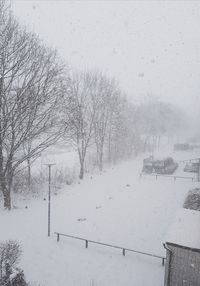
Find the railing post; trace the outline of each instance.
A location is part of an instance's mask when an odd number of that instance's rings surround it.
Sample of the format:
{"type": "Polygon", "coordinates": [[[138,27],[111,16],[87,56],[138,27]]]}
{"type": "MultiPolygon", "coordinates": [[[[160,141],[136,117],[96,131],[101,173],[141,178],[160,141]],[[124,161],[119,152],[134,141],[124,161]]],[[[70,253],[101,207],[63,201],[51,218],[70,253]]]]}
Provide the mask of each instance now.
{"type": "Polygon", "coordinates": [[[123,255],[124,257],[125,255],[125,251],[124,247],[122,251],[123,255]]]}
{"type": "Polygon", "coordinates": [[[164,266],[165,262],[165,260],[166,259],[162,258],[162,266],[164,266]]]}
{"type": "Polygon", "coordinates": [[[59,242],[60,238],[60,236],[58,232],[57,234],[57,242],[59,242]]]}
{"type": "Polygon", "coordinates": [[[88,248],[88,240],[85,240],[85,244],[86,242],[85,247],[88,248]]]}

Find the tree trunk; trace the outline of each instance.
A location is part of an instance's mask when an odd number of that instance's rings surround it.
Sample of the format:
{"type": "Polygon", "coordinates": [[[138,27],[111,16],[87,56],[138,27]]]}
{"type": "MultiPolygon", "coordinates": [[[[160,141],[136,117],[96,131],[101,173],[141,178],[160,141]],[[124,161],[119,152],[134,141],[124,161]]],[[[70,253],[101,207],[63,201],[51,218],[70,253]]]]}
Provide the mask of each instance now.
{"type": "Polygon", "coordinates": [[[81,160],[80,163],[80,171],[79,178],[82,180],[84,176],[84,160],[81,160]]]}
{"type": "Polygon", "coordinates": [[[160,149],[161,137],[162,136],[158,136],[158,149],[160,149]]]}
{"type": "Polygon", "coordinates": [[[103,157],[101,145],[100,147],[99,144],[96,144],[97,150],[97,157],[96,155],[97,161],[97,165],[99,169],[99,171],[102,171],[103,167],[103,157]]]}
{"type": "Polygon", "coordinates": [[[99,170],[102,171],[103,169],[103,155],[101,152],[99,160],[99,170]]]}
{"type": "Polygon", "coordinates": [[[28,176],[28,189],[30,193],[31,187],[31,167],[30,160],[28,157],[27,162],[28,176]]]}
{"type": "Polygon", "coordinates": [[[111,163],[111,136],[112,134],[111,127],[109,128],[108,141],[108,162],[111,163]]]}
{"type": "Polygon", "coordinates": [[[4,208],[10,210],[11,210],[11,191],[13,179],[13,175],[14,175],[12,168],[12,162],[13,156],[10,156],[10,162],[8,164],[7,171],[5,175],[6,177],[4,181],[5,183],[6,181],[5,188],[6,192],[6,196],[4,196],[4,208]]]}
{"type": "Polygon", "coordinates": [[[3,194],[4,206],[5,209],[10,210],[11,208],[11,197],[10,193],[11,187],[10,189],[7,185],[7,181],[5,177],[5,175],[1,169],[0,182],[1,190],[3,194]]]}
{"type": "Polygon", "coordinates": [[[11,189],[13,180],[13,176],[14,174],[12,168],[12,157],[11,157],[7,167],[7,172],[3,172],[1,169],[0,175],[1,175],[0,179],[1,189],[3,194],[4,202],[4,209],[9,210],[11,210],[11,189]]]}
{"type": "Polygon", "coordinates": [[[99,170],[102,171],[103,169],[103,146],[101,145],[99,149],[98,158],[98,162],[99,170]]]}
{"type": "Polygon", "coordinates": [[[4,208],[7,210],[11,210],[11,191],[10,193],[11,189],[10,188],[6,188],[6,190],[5,188],[3,192],[4,202],[4,208]]]}

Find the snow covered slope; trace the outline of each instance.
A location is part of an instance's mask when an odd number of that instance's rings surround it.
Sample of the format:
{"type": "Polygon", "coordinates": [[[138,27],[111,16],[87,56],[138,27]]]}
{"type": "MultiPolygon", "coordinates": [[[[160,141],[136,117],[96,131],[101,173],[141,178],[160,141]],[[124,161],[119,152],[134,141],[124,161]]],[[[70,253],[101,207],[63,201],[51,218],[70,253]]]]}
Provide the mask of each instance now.
{"type": "Polygon", "coordinates": [[[188,180],[178,180],[174,181],[170,178],[163,178],[145,177],[139,178],[142,163],[142,159],[129,161],[108,170],[99,175],[89,176],[79,184],[68,186],[64,189],[62,194],[56,196],[52,191],[52,213],[51,238],[47,238],[47,200],[35,201],[28,204],[28,208],[25,208],[25,202],[20,202],[20,208],[9,212],[0,212],[0,240],[15,239],[20,241],[24,251],[21,264],[29,281],[35,281],[47,286],[131,286],[162,286],[164,279],[164,269],[160,260],[128,252],[124,258],[120,250],[89,244],[89,248],[85,249],[84,242],[62,237],[60,242],[56,243],[55,231],[87,238],[138,250],[144,251],[159,255],[166,255],[162,244],[169,227],[177,211],[182,205],[185,195],[190,188],[195,187],[199,184],[188,180]]]}

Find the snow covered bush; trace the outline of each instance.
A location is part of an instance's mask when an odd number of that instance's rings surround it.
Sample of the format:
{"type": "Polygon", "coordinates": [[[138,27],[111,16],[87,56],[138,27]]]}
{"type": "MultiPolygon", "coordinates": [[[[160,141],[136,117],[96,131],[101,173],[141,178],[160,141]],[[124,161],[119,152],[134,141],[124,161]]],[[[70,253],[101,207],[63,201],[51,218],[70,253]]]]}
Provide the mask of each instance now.
{"type": "Polygon", "coordinates": [[[8,240],[10,241],[0,243],[0,269],[1,277],[5,272],[6,274],[6,265],[8,265],[12,268],[16,266],[19,261],[22,251],[20,246],[17,241],[8,240]]]}
{"type": "Polygon", "coordinates": [[[24,274],[22,270],[18,269],[10,275],[9,279],[10,284],[7,285],[16,286],[28,286],[27,282],[26,282],[24,274]]]}
{"type": "Polygon", "coordinates": [[[31,177],[31,179],[29,183],[28,176],[26,170],[22,170],[14,176],[12,189],[14,193],[26,195],[28,193],[30,196],[30,193],[35,196],[38,192],[38,188],[39,189],[41,193],[41,190],[43,186],[46,182],[46,178],[45,177],[41,172],[37,174],[33,174],[31,177]]]}
{"type": "Polygon", "coordinates": [[[13,185],[12,190],[16,193],[22,193],[26,190],[27,186],[27,180],[26,175],[24,171],[21,171],[21,172],[15,175],[13,181],[13,185]]]}
{"type": "Polygon", "coordinates": [[[24,286],[28,285],[25,280],[24,274],[22,270],[17,267],[20,257],[22,253],[21,247],[17,241],[14,241],[10,240],[5,242],[0,243],[0,286],[24,286]]]}
{"type": "Polygon", "coordinates": [[[196,210],[200,211],[200,190],[199,188],[195,188],[195,189],[190,190],[188,193],[183,205],[184,208],[189,209],[196,210]]]}
{"type": "Polygon", "coordinates": [[[77,171],[75,169],[71,169],[66,167],[65,168],[61,168],[57,169],[56,170],[53,176],[53,182],[55,186],[56,189],[58,189],[64,184],[70,185],[76,181],[77,179],[77,171]]]}
{"type": "MultiPolygon", "coordinates": [[[[26,170],[22,170],[22,171],[18,173],[14,176],[12,189],[15,194],[19,194],[25,197],[38,197],[43,196],[47,189],[48,179],[48,175],[44,172],[43,174],[43,172],[32,174],[30,182],[29,183],[28,176],[26,170]]],[[[77,172],[75,168],[60,168],[55,170],[52,175],[52,186],[56,192],[57,193],[62,187],[66,185],[70,185],[76,181],[78,177],[78,176],[77,172]]]]}

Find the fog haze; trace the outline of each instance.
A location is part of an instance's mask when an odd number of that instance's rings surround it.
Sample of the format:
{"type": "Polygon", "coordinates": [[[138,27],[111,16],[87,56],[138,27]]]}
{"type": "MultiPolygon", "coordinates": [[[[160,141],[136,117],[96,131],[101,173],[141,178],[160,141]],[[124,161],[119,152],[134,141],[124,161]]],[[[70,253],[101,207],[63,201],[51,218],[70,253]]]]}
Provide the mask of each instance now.
{"type": "Polygon", "coordinates": [[[190,2],[138,1],[98,1],[94,2],[86,1],[19,1],[12,1],[13,11],[20,21],[36,32],[42,39],[58,49],[59,53],[64,57],[70,66],[81,69],[97,68],[118,79],[122,88],[133,101],[137,100],[142,101],[149,93],[166,101],[173,102],[184,108],[193,112],[198,110],[199,100],[200,52],[200,36],[198,32],[200,24],[200,4],[196,1],[190,2]]]}

